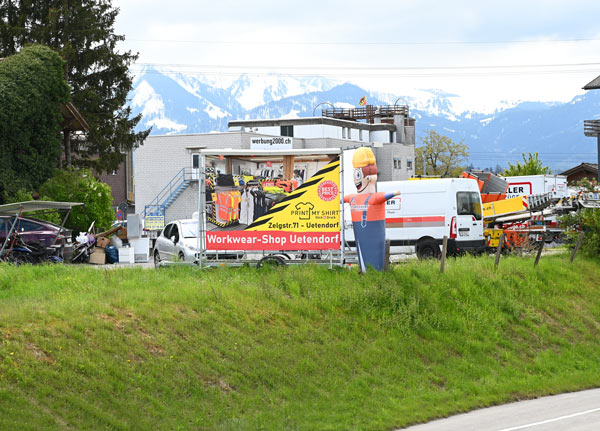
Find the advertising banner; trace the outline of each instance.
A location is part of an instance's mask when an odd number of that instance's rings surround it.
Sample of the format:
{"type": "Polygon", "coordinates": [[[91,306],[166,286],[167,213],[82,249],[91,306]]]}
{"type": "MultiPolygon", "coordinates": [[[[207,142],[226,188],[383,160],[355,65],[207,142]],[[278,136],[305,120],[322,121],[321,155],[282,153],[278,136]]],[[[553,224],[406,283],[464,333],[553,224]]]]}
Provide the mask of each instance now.
{"type": "Polygon", "coordinates": [[[209,230],[206,234],[206,249],[211,250],[277,250],[284,251],[307,250],[336,250],[340,248],[341,240],[340,201],[340,162],[339,157],[330,162],[294,191],[273,206],[264,214],[254,220],[242,230],[209,230]]]}

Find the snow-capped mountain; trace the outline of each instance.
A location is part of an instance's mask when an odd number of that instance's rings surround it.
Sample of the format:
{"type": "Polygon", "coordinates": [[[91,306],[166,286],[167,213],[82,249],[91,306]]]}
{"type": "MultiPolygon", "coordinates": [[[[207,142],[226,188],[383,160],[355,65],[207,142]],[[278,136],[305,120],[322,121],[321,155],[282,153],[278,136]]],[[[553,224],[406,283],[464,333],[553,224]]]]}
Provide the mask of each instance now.
{"type": "Polygon", "coordinates": [[[152,127],[152,134],[199,133],[227,130],[227,121],[239,119],[307,117],[320,114],[320,107],[314,109],[318,104],[327,101],[338,107],[354,107],[365,94],[370,105],[407,104],[413,117],[417,119],[417,137],[423,137],[429,129],[448,136],[456,142],[463,141],[470,148],[471,162],[477,167],[505,166],[508,159],[512,161],[520,160],[522,153],[539,152],[542,160],[556,171],[566,169],[584,161],[595,162],[595,141],[583,135],[583,120],[600,117],[600,92],[590,92],[574,97],[569,103],[552,103],[505,101],[498,105],[493,112],[474,109],[459,96],[438,90],[412,90],[400,96],[388,93],[372,92],[358,86],[329,79],[272,75],[253,76],[246,74],[238,76],[198,75],[163,71],[153,68],[147,68],[136,76],[130,100],[134,114],[143,113],[139,128],[152,127]]]}

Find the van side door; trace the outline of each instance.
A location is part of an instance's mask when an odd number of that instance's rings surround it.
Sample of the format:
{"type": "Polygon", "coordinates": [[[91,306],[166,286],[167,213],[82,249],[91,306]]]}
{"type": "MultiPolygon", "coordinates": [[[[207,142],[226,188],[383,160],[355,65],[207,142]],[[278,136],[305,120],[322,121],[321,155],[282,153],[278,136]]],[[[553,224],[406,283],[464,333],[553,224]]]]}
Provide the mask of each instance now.
{"type": "Polygon", "coordinates": [[[483,239],[482,208],[479,193],[472,191],[458,191],[456,194],[457,214],[456,219],[456,241],[471,241],[483,239]]]}

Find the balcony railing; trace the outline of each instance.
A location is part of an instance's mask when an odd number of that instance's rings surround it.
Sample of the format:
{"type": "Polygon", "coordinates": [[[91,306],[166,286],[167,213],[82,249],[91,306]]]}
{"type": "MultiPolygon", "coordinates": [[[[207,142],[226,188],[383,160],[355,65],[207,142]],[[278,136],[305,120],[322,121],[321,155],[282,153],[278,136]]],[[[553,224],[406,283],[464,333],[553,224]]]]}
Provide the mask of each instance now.
{"type": "Polygon", "coordinates": [[[392,118],[396,115],[402,115],[408,118],[409,111],[408,106],[397,106],[393,105],[387,106],[380,106],[366,105],[366,106],[355,108],[335,108],[322,110],[322,116],[332,118],[355,121],[360,120],[365,120],[369,123],[374,123],[375,117],[388,118],[392,118]]]}
{"type": "Polygon", "coordinates": [[[585,136],[593,137],[597,137],[600,136],[600,119],[598,120],[585,120],[584,123],[584,130],[585,136]]]}

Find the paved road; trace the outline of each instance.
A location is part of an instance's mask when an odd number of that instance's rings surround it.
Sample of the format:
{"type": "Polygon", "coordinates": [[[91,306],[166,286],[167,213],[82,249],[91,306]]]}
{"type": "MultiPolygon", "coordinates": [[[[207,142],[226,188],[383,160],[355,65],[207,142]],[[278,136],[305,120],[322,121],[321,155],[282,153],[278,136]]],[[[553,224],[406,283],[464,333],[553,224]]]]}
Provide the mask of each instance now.
{"type": "Polygon", "coordinates": [[[600,389],[571,393],[525,401],[480,410],[408,428],[404,430],[417,431],[558,431],[595,431],[600,430],[600,389]]]}

